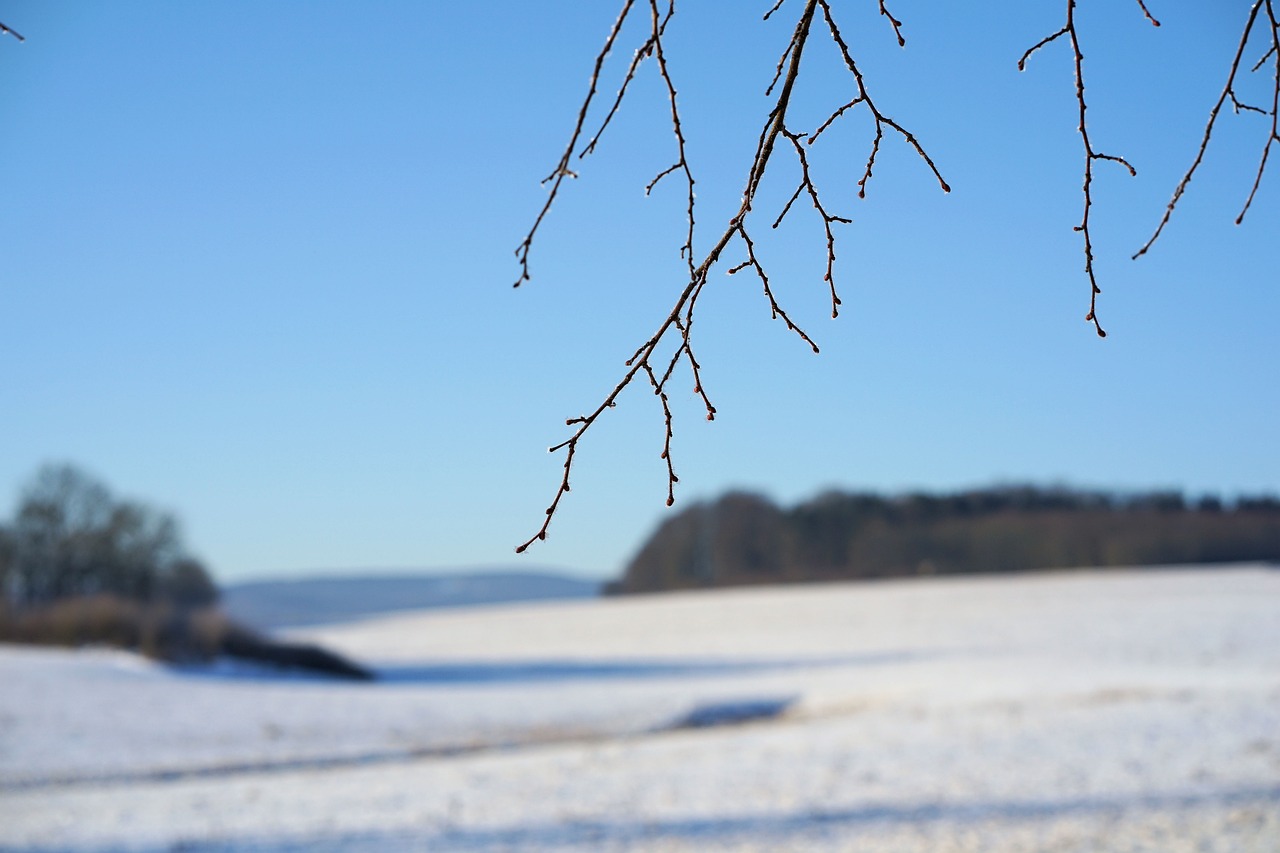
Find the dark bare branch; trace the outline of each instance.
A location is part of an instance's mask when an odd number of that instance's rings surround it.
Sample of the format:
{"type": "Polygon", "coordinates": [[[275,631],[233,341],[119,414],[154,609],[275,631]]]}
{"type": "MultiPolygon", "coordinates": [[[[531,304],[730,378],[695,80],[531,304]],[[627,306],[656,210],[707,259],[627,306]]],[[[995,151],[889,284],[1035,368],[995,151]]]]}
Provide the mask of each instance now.
{"type": "Polygon", "coordinates": [[[650,37],[661,77],[668,93],[672,129],[677,145],[678,159],[674,165],[657,176],[646,188],[647,195],[662,177],[678,170],[684,173],[686,187],[687,209],[687,229],[685,242],[681,248],[681,256],[686,259],[690,277],[694,274],[695,186],[695,181],[687,159],[686,143],[677,103],[677,92],[667,64],[662,44],[662,35],[674,9],[674,0],[670,1],[666,18],[660,16],[657,0],[650,0],[653,31],[650,37]]]}
{"type": "MultiPolygon", "coordinates": [[[[806,191],[823,222],[827,247],[825,280],[828,284],[830,291],[833,320],[838,316],[840,301],[836,288],[834,278],[834,265],[836,257],[834,233],[832,227],[833,223],[851,224],[850,219],[830,214],[822,204],[818,190],[812,179],[808,159],[800,136],[784,129],[783,133],[792,143],[802,170],[802,176],[799,189],[806,191]]],[[[787,207],[772,226],[777,229],[792,202],[788,202],[787,207]]],[[[877,130],[877,145],[879,141],[879,134],[877,130]]]]}
{"type": "Polygon", "coordinates": [[[1019,60],[1017,66],[1019,71],[1025,71],[1025,66],[1028,59],[1039,50],[1060,37],[1069,33],[1068,27],[1064,27],[1046,37],[1025,51],[1019,60]]]}
{"type": "Polygon", "coordinates": [[[662,383],[660,383],[650,365],[645,362],[644,369],[655,394],[659,397],[664,414],[665,430],[664,446],[660,458],[666,463],[668,474],[668,496],[665,504],[671,507],[674,503],[674,485],[679,481],[675,472],[671,456],[671,442],[674,434],[673,429],[673,418],[669,403],[669,399],[665,391],[662,383]]]}
{"type": "Polygon", "coordinates": [[[788,329],[796,334],[810,346],[815,354],[820,352],[819,348],[802,328],[795,324],[787,313],[778,303],[773,293],[768,275],[755,255],[755,248],[754,244],[745,228],[739,227],[738,234],[743,241],[747,252],[747,260],[728,270],[728,274],[732,275],[746,268],[750,267],[755,271],[763,286],[763,292],[769,303],[771,311],[771,316],[775,319],[782,319],[788,329]]]}
{"type": "MultiPolygon", "coordinates": [[[[652,361],[659,346],[674,329],[679,338],[674,364],[682,356],[688,359],[695,378],[695,391],[702,396],[709,420],[714,419],[715,410],[706,395],[700,375],[700,366],[693,356],[690,340],[694,309],[710,270],[733,237],[739,233],[741,222],[749,211],[756,189],[768,163],[774,140],[780,131],[799,70],[799,62],[818,0],[807,0],[792,38],[791,60],[759,150],[748,174],[747,185],[740,208],[701,263],[691,267],[690,277],[667,317],[649,339],[638,348],[626,364],[627,370],[613,389],[590,414],[567,421],[566,425],[576,427],[571,437],[550,450],[568,449],[563,477],[539,530],[534,536],[517,547],[517,552],[522,552],[535,542],[545,538],[550,522],[569,487],[569,478],[578,442],[606,410],[616,405],[616,400],[641,371],[652,377],[652,361]]],[[[674,367],[669,367],[662,380],[654,380],[661,392],[674,367]]],[[[674,485],[674,471],[669,468],[669,487],[674,485]]],[[[670,94],[674,100],[675,85],[667,80],[670,94]]],[[[670,406],[664,400],[664,417],[670,406]]],[[[669,489],[669,499],[674,500],[673,490],[669,489]]]]}
{"type": "MultiPolygon", "coordinates": [[[[1084,151],[1083,195],[1084,201],[1081,222],[1073,229],[1082,234],[1085,263],[1084,269],[1090,284],[1090,304],[1085,319],[1093,324],[1099,337],[1107,336],[1097,317],[1097,298],[1101,292],[1094,267],[1094,251],[1091,227],[1093,171],[1094,161],[1110,161],[1124,166],[1132,177],[1137,175],[1136,170],[1124,157],[1099,152],[1093,146],[1088,132],[1086,90],[1083,67],[1083,55],[1075,18],[1076,0],[1067,0],[1066,21],[1063,27],[1038,42],[1026,51],[1018,61],[1019,72],[1025,70],[1026,60],[1039,50],[1062,36],[1067,36],[1073,52],[1074,72],[1078,118],[1078,130],[1084,151]]],[[[1159,22],[1152,16],[1142,0],[1136,0],[1145,17],[1154,25],[1159,27],[1159,22]]]]}
{"type": "Polygon", "coordinates": [[[624,0],[622,9],[595,61],[588,92],[581,107],[569,142],[557,166],[542,183],[552,183],[547,199],[526,236],[515,252],[521,267],[520,276],[512,286],[516,287],[530,279],[528,256],[538,229],[552,206],[564,179],[577,176],[568,167],[581,134],[586,117],[597,90],[601,70],[636,0],[624,0]]]}
{"type": "MultiPolygon", "coordinates": [[[[748,221],[757,194],[780,137],[788,141],[795,152],[800,173],[799,187],[774,224],[776,228],[800,196],[807,193],[823,224],[828,256],[824,278],[830,288],[833,318],[840,304],[834,282],[835,244],[834,223],[849,223],[849,219],[829,213],[819,194],[806,149],[833,122],[850,109],[865,102],[875,121],[875,141],[859,191],[863,193],[886,127],[900,135],[926,163],[946,192],[950,190],[937,168],[914,136],[875,107],[866,91],[865,82],[835,22],[827,0],[806,0],[766,93],[775,98],[760,133],[758,144],[747,174],[741,203],[700,263],[694,262],[693,241],[695,225],[694,180],[689,164],[685,136],[677,104],[677,90],[664,53],[663,32],[675,8],[669,1],[666,16],[661,15],[657,0],[648,0],[651,14],[650,32],[625,74],[621,91],[602,122],[601,133],[615,114],[642,60],[652,56],[668,95],[671,126],[677,149],[675,162],[658,173],[645,189],[649,192],[669,175],[682,174],[686,190],[686,240],[680,251],[688,265],[688,279],[663,323],[626,361],[626,372],[598,406],[588,414],[565,421],[574,430],[568,438],[550,450],[568,450],[561,482],[537,533],[517,548],[519,552],[545,537],[551,521],[569,487],[569,477],[579,441],[642,372],[661,404],[665,429],[662,457],[667,464],[669,505],[674,502],[674,487],[678,480],[670,458],[674,424],[668,387],[681,361],[688,365],[708,420],[715,420],[716,410],[707,394],[692,340],[696,307],[713,269],[730,243],[740,239],[748,258],[727,271],[732,274],[751,267],[760,281],[771,312],[816,353],[820,348],[781,306],[757,250],[748,221]],[[808,140],[787,126],[787,115],[814,18],[820,6],[835,46],[856,80],[857,97],[838,109],[808,140]],[[659,355],[668,341],[675,346],[666,356],[659,355]]],[[[889,19],[901,44],[901,23],[880,3],[882,14],[889,19]]],[[[576,145],[590,93],[569,148],[576,145]]],[[[779,0],[764,17],[770,18],[786,1],[779,0]]],[[[591,153],[599,136],[599,131],[582,153],[591,153]]],[[[522,247],[526,254],[534,234],[532,230],[522,247]]],[[[591,91],[600,72],[597,66],[591,91]]]]}
{"type": "Polygon", "coordinates": [[[1268,59],[1276,53],[1276,47],[1273,45],[1255,64],[1250,70],[1252,72],[1256,72],[1265,64],[1268,59]]]}
{"type": "MultiPolygon", "coordinates": [[[[1268,136],[1262,152],[1259,165],[1251,191],[1235,223],[1240,225],[1251,206],[1260,184],[1268,162],[1269,154],[1273,144],[1280,140],[1280,128],[1277,123],[1280,113],[1280,21],[1278,21],[1272,0],[1266,0],[1265,4],[1270,26],[1271,45],[1264,57],[1264,62],[1267,57],[1274,57],[1274,81],[1270,114],[1271,124],[1268,136]]],[[[1260,61],[1255,70],[1262,66],[1260,61]]]]}
{"type": "Polygon", "coordinates": [[[578,156],[581,159],[594,152],[596,145],[616,114],[625,96],[637,70],[643,60],[652,55],[652,41],[646,41],[642,47],[636,50],[626,74],[612,105],[595,134],[578,156]]]}
{"type": "Polygon", "coordinates": [[[1255,71],[1270,57],[1275,57],[1276,73],[1272,102],[1270,134],[1264,147],[1260,164],[1252,190],[1236,222],[1239,225],[1252,202],[1266,166],[1271,145],[1276,139],[1276,124],[1277,106],[1280,100],[1280,34],[1271,0],[1256,0],[1250,10],[1222,92],[1210,112],[1200,144],[1192,163],[1178,184],[1153,234],[1131,258],[1136,259],[1147,253],[1160,236],[1205,156],[1218,118],[1224,105],[1230,102],[1237,113],[1242,109],[1265,113],[1267,112],[1241,104],[1236,96],[1235,85],[1245,52],[1261,10],[1266,7],[1271,23],[1270,32],[1271,44],[1267,52],[1255,67],[1255,71]]]}
{"type": "MultiPolygon", "coordinates": [[[[819,0],[831,35],[848,69],[855,78],[858,90],[858,98],[835,113],[818,131],[824,130],[850,106],[857,103],[865,103],[873,115],[876,126],[876,137],[863,179],[859,183],[859,195],[864,197],[866,183],[870,176],[883,130],[881,125],[887,125],[899,133],[931,170],[943,191],[949,193],[950,188],[935,164],[914,135],[880,111],[875,105],[868,94],[863,77],[833,17],[827,0],[819,0]]],[[[817,137],[816,132],[811,139],[817,137]]]]}
{"type": "Polygon", "coordinates": [[[884,0],[879,0],[879,8],[880,14],[888,19],[893,29],[900,47],[905,47],[906,40],[901,31],[902,22],[894,17],[888,10],[884,0]]]}

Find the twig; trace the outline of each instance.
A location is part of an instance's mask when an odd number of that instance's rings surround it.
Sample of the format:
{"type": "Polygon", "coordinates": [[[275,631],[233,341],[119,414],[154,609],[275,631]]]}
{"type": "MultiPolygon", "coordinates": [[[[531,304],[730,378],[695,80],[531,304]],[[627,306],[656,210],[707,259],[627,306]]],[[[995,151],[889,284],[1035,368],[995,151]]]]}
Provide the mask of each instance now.
{"type": "Polygon", "coordinates": [[[1236,223],[1241,223],[1252,202],[1264,172],[1272,143],[1277,140],[1277,108],[1280,104],[1280,31],[1271,0],[1257,0],[1251,8],[1239,43],[1231,63],[1226,83],[1208,118],[1200,145],[1191,165],[1178,184],[1152,236],[1131,258],[1136,259],[1147,253],[1162,233],[1182,196],[1204,158],[1218,118],[1223,106],[1229,101],[1237,113],[1242,110],[1259,112],[1265,115],[1266,111],[1240,103],[1234,88],[1238,72],[1260,10],[1265,7],[1271,23],[1271,46],[1252,70],[1257,71],[1268,58],[1275,57],[1276,73],[1272,96],[1271,127],[1253,187],[1236,223]]]}
{"type": "Polygon", "coordinates": [[[1250,70],[1252,72],[1257,72],[1269,58],[1276,53],[1277,49],[1274,44],[1257,62],[1250,70]]]}
{"type": "Polygon", "coordinates": [[[19,42],[23,42],[27,39],[19,33],[1,22],[0,23],[0,34],[8,34],[16,38],[19,42]]]}
{"type": "Polygon", "coordinates": [[[1265,6],[1270,24],[1271,46],[1253,70],[1259,69],[1268,56],[1274,58],[1275,71],[1270,114],[1271,118],[1271,125],[1268,137],[1264,146],[1255,180],[1244,206],[1235,221],[1235,225],[1240,225],[1251,206],[1266,168],[1269,154],[1273,143],[1280,140],[1280,128],[1277,123],[1280,116],[1280,23],[1277,19],[1272,0],[1266,0],[1265,6]]]}
{"type": "Polygon", "coordinates": [[[739,227],[738,234],[743,241],[747,251],[747,260],[727,270],[728,275],[733,275],[748,267],[754,269],[763,286],[763,292],[769,303],[772,319],[782,319],[788,328],[809,344],[815,354],[820,352],[818,345],[797,325],[793,322],[788,314],[778,303],[773,293],[768,275],[756,257],[754,244],[745,228],[739,227]]]}
{"type": "MultiPolygon", "coordinates": [[[[818,191],[812,180],[807,156],[799,136],[785,129],[781,132],[792,143],[802,170],[801,181],[796,194],[771,226],[776,229],[783,220],[795,199],[802,190],[808,193],[823,222],[827,246],[827,259],[824,280],[829,284],[832,306],[832,319],[838,318],[838,309],[841,302],[837,293],[834,279],[835,239],[831,224],[836,223],[851,224],[851,219],[829,214],[822,204],[818,191]]],[[[881,135],[877,125],[877,146],[881,135]]],[[[860,196],[864,182],[860,182],[860,196]]],[[[814,345],[814,352],[818,351],[814,345]]]]}
{"type": "MultiPolygon", "coordinates": [[[[883,131],[882,125],[886,125],[897,131],[931,170],[943,191],[947,193],[951,191],[934,162],[925,151],[914,135],[876,108],[867,91],[864,79],[833,17],[827,0],[819,0],[831,35],[848,69],[853,75],[857,83],[858,95],[853,101],[837,110],[820,128],[825,129],[851,106],[858,103],[865,103],[875,119],[876,135],[871,154],[868,159],[863,179],[859,181],[859,197],[865,197],[865,186],[870,176],[883,131]]],[[[816,140],[818,133],[810,137],[810,144],[816,140]]]]}
{"type": "Polygon", "coordinates": [[[590,106],[595,95],[602,67],[636,0],[624,0],[621,12],[596,58],[587,94],[583,102],[569,142],[556,167],[542,184],[551,183],[547,199],[526,236],[515,251],[522,271],[512,287],[518,287],[525,281],[530,280],[528,257],[535,236],[542,222],[552,206],[565,177],[578,177],[568,167],[582,130],[590,106]]]}
{"type": "Polygon", "coordinates": [[[644,369],[656,395],[660,398],[664,416],[665,426],[664,446],[660,458],[665,461],[668,473],[668,496],[665,504],[671,507],[674,503],[674,485],[679,481],[675,472],[671,456],[671,442],[674,434],[673,429],[673,418],[666,392],[649,364],[645,362],[644,369]]]}
{"type": "MultiPolygon", "coordinates": [[[[1093,241],[1090,226],[1093,201],[1092,195],[1093,167],[1095,161],[1110,161],[1124,166],[1132,176],[1137,176],[1134,167],[1123,157],[1101,153],[1095,150],[1089,136],[1086,118],[1087,108],[1085,95],[1086,89],[1083,72],[1083,54],[1075,21],[1076,0],[1067,0],[1066,21],[1063,27],[1047,36],[1025,51],[1017,63],[1019,71],[1025,70],[1027,60],[1038,51],[1064,35],[1068,37],[1073,51],[1076,95],[1078,110],[1078,130],[1084,150],[1084,165],[1083,188],[1084,201],[1081,223],[1073,228],[1082,234],[1086,273],[1091,287],[1089,310],[1085,319],[1093,324],[1098,335],[1102,337],[1107,336],[1097,317],[1097,298],[1101,292],[1094,269],[1093,241]]],[[[1151,14],[1142,0],[1137,0],[1138,5],[1147,19],[1155,26],[1161,25],[1151,14]]]]}
{"type": "Polygon", "coordinates": [[[898,43],[900,47],[905,47],[906,40],[901,31],[902,22],[894,17],[888,10],[885,4],[885,0],[879,0],[879,8],[880,14],[888,19],[895,33],[898,43]]]}
{"type": "Polygon", "coordinates": [[[670,3],[666,17],[659,26],[655,26],[651,34],[642,45],[633,55],[632,60],[613,103],[601,125],[589,143],[578,155],[580,159],[593,152],[600,138],[612,120],[622,102],[638,68],[643,60],[653,55],[655,43],[661,36],[665,29],[667,23],[674,12],[674,4],[670,3]]]}
{"type": "Polygon", "coordinates": [[[662,45],[662,34],[669,19],[674,12],[674,0],[669,0],[667,17],[663,20],[660,16],[657,0],[650,0],[652,17],[653,33],[650,38],[659,68],[659,74],[667,88],[673,134],[677,143],[678,159],[672,166],[660,173],[646,188],[646,195],[650,193],[659,181],[668,174],[681,170],[685,178],[687,203],[687,234],[685,243],[681,247],[681,256],[686,259],[690,277],[694,275],[694,262],[693,245],[695,225],[695,180],[687,160],[686,143],[677,104],[677,93],[667,65],[662,45]]]}

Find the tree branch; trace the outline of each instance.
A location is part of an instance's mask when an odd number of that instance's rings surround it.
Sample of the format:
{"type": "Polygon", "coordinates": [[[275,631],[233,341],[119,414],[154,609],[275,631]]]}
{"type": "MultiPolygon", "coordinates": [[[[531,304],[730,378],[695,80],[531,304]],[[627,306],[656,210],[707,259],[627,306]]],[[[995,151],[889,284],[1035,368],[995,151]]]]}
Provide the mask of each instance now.
{"type": "MultiPolygon", "coordinates": [[[[1085,263],[1084,269],[1091,286],[1090,307],[1085,319],[1093,324],[1098,335],[1102,337],[1107,336],[1097,317],[1097,297],[1101,292],[1094,269],[1093,240],[1091,230],[1093,167],[1095,161],[1110,161],[1124,166],[1132,176],[1137,176],[1134,167],[1123,157],[1101,153],[1095,150],[1089,137],[1086,116],[1087,111],[1086,90],[1083,72],[1083,54],[1075,21],[1076,0],[1067,0],[1066,21],[1063,27],[1038,42],[1026,51],[1018,61],[1018,71],[1024,71],[1027,60],[1036,52],[1064,35],[1068,37],[1073,51],[1075,84],[1078,113],[1078,130],[1084,150],[1084,164],[1083,187],[1084,202],[1081,222],[1073,229],[1082,234],[1085,263]]],[[[1147,19],[1155,26],[1161,25],[1150,13],[1142,0],[1137,0],[1138,5],[1147,19]]]]}
{"type": "MultiPolygon", "coordinates": [[[[582,151],[589,154],[615,114],[642,59],[653,56],[668,94],[671,125],[677,148],[676,163],[660,171],[646,188],[646,194],[668,175],[683,174],[687,197],[687,232],[680,252],[688,264],[688,279],[670,311],[651,337],[634,351],[619,382],[590,413],[566,420],[573,433],[549,451],[567,450],[561,481],[538,532],[515,549],[520,552],[546,537],[550,523],[570,485],[570,477],[579,441],[607,410],[614,407],[623,391],[643,372],[660,403],[665,428],[662,454],[668,473],[668,505],[674,504],[674,487],[678,480],[670,455],[674,423],[667,387],[681,360],[687,362],[708,420],[715,420],[716,410],[706,393],[692,341],[696,306],[712,269],[733,239],[741,239],[748,259],[728,270],[731,275],[750,266],[760,280],[773,317],[781,320],[816,353],[820,349],[779,304],[766,271],[757,254],[747,221],[779,137],[787,139],[796,153],[801,175],[798,188],[773,224],[777,227],[800,195],[807,192],[822,222],[827,248],[826,281],[830,287],[833,318],[838,312],[839,300],[834,283],[835,239],[832,224],[851,221],[828,212],[815,185],[805,147],[813,145],[820,133],[853,106],[866,103],[875,121],[875,138],[858,194],[863,195],[886,126],[896,132],[919,154],[946,192],[950,189],[914,135],[874,107],[864,81],[835,22],[827,0],[806,0],[767,93],[779,90],[767,116],[747,175],[741,203],[700,263],[694,262],[693,245],[695,225],[694,184],[677,102],[677,92],[663,49],[663,33],[674,11],[674,0],[669,0],[665,16],[659,13],[658,0],[650,0],[651,31],[629,66],[620,91],[595,136],[582,151]],[[834,113],[807,141],[786,126],[787,115],[814,18],[820,6],[835,45],[856,80],[857,96],[834,113]],[[672,337],[676,346],[660,376],[654,365],[661,345],[672,337]]],[[[550,179],[555,181],[542,211],[516,253],[522,265],[522,281],[527,279],[527,256],[538,226],[552,204],[572,151],[576,147],[604,60],[634,0],[627,0],[594,69],[591,84],[565,155],[550,179]]],[[[888,18],[901,45],[901,23],[880,3],[881,13],[888,18]]],[[[768,20],[786,1],[778,0],[764,17],[768,20]]]]}
{"type": "Polygon", "coordinates": [[[1266,0],[1265,5],[1270,25],[1271,46],[1263,57],[1254,67],[1254,71],[1260,68],[1268,57],[1272,58],[1275,67],[1271,109],[1269,113],[1271,117],[1271,127],[1261,157],[1254,183],[1244,206],[1235,221],[1235,225],[1240,225],[1252,204],[1267,165],[1269,153],[1273,143],[1280,140],[1280,131],[1277,121],[1280,116],[1280,23],[1277,19],[1272,0],[1266,0]]]}
{"type": "Polygon", "coordinates": [[[521,267],[521,273],[512,287],[518,287],[525,281],[530,280],[528,257],[536,233],[553,204],[563,181],[567,177],[578,177],[568,167],[582,130],[589,109],[596,92],[601,70],[636,0],[624,0],[622,9],[601,50],[596,58],[587,94],[580,109],[576,123],[569,142],[556,167],[543,183],[552,183],[547,198],[528,233],[515,252],[521,267]]]}
{"type": "Polygon", "coordinates": [[[1229,101],[1235,112],[1250,111],[1270,115],[1272,120],[1269,135],[1263,149],[1260,165],[1251,191],[1243,208],[1236,220],[1237,225],[1241,223],[1252,202],[1266,167],[1272,143],[1277,140],[1277,108],[1280,104],[1280,28],[1271,0],[1257,0],[1251,8],[1240,40],[1230,66],[1226,83],[1208,118],[1202,139],[1193,162],[1176,187],[1172,197],[1152,236],[1131,258],[1136,260],[1148,251],[1160,236],[1194,175],[1201,164],[1208,148],[1216,122],[1223,106],[1229,101]],[[1270,23],[1270,47],[1252,70],[1257,71],[1270,57],[1275,60],[1275,76],[1272,97],[1272,107],[1269,112],[1243,104],[1238,100],[1235,87],[1238,72],[1260,10],[1265,7],[1270,23]]]}

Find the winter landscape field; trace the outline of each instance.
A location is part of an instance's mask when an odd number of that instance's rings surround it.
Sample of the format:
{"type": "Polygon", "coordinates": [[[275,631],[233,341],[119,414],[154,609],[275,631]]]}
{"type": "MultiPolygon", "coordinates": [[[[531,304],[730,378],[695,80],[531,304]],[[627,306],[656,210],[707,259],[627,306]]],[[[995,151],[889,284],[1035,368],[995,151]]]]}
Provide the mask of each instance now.
{"type": "Polygon", "coordinates": [[[118,651],[0,648],[0,851],[23,851],[638,850],[649,851],[1276,851],[1280,849],[1280,571],[1260,565],[1229,568],[1056,573],[766,588],[416,612],[291,632],[377,669],[373,684],[284,676],[226,666],[176,671],[118,651]]]}

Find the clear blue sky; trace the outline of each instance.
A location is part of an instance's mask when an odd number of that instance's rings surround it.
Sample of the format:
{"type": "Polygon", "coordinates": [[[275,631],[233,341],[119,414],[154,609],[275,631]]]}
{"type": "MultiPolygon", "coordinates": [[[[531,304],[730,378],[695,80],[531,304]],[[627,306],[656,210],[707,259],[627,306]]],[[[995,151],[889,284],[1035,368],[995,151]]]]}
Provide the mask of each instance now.
{"type": "MultiPolygon", "coordinates": [[[[353,2],[4,2],[0,19],[28,38],[0,40],[0,494],[7,515],[23,483],[43,461],[75,461],[122,493],[173,510],[183,519],[188,543],[222,580],[354,567],[557,566],[595,577],[614,574],[666,512],[661,409],[639,386],[583,440],[574,483],[546,543],[517,558],[512,547],[535,531],[558,482],[564,419],[594,407],[623,371],[622,361],[659,324],[680,288],[681,191],[671,182],[646,200],[642,186],[673,157],[662,96],[648,67],[617,122],[551,215],[531,258],[534,281],[515,291],[515,249],[544,198],[538,182],[557,161],[617,4],[603,0],[501,0],[485,3],[353,2]]],[[[871,1],[834,3],[880,107],[918,134],[955,190],[947,197],[899,140],[887,138],[866,200],[853,189],[870,138],[859,114],[812,153],[829,207],[856,220],[838,233],[842,317],[828,318],[819,227],[808,209],[761,242],[781,301],[824,348],[819,357],[774,322],[754,280],[713,274],[695,339],[719,418],[708,425],[685,378],[676,384],[677,507],[741,486],[791,503],[826,488],[945,490],[1009,480],[1231,494],[1280,490],[1280,282],[1276,257],[1280,178],[1273,166],[1244,225],[1232,224],[1252,181],[1267,125],[1258,115],[1227,116],[1179,212],[1150,256],[1131,263],[1194,154],[1250,4],[1148,3],[1165,26],[1153,29],[1132,3],[1081,3],[1092,138],[1100,150],[1127,156],[1140,175],[1098,164],[1094,211],[1105,342],[1082,320],[1089,304],[1079,237],[1081,162],[1068,44],[1052,44],[1017,73],[1021,51],[1062,24],[1062,3],[892,4],[909,40],[901,51],[871,1]]],[[[737,200],[767,103],[762,94],[801,5],[794,0],[763,25],[765,2],[685,3],[669,28],[667,51],[686,119],[706,246],[737,200]]],[[[793,113],[802,128],[851,96],[829,44],[813,41],[793,113]]],[[[763,199],[786,199],[795,168],[780,156],[763,199]]],[[[641,33],[629,32],[602,86],[611,95],[641,33]]],[[[1263,100],[1265,69],[1243,91],[1263,100]]]]}

